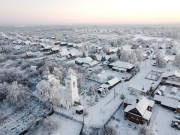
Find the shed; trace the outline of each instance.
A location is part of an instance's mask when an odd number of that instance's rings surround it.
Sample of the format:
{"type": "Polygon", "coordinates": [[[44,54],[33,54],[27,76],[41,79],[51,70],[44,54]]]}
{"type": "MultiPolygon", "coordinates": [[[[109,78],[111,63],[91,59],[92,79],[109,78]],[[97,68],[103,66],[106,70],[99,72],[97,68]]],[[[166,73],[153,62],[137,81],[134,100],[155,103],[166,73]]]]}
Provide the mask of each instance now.
{"type": "Polygon", "coordinates": [[[176,95],[177,91],[177,89],[178,88],[174,87],[172,88],[170,93],[174,95],[176,95]]]}
{"type": "Polygon", "coordinates": [[[83,114],[84,108],[83,106],[79,105],[76,107],[76,113],[79,114],[83,114]]]}

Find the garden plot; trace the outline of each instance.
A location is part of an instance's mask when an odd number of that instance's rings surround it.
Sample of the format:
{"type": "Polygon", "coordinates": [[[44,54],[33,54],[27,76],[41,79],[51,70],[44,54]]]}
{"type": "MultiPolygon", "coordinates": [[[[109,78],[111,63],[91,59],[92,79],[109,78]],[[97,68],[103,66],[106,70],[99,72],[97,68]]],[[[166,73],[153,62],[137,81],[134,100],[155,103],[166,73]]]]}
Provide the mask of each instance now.
{"type": "Polygon", "coordinates": [[[153,71],[153,70],[144,78],[154,81],[156,81],[161,77],[162,73],[163,72],[153,71]]]}
{"type": "Polygon", "coordinates": [[[96,92],[97,89],[102,83],[95,81],[96,80],[86,78],[85,81],[80,89],[81,92],[83,93],[87,93],[89,90],[90,86],[94,86],[93,87],[96,92]]]}
{"type": "Polygon", "coordinates": [[[126,78],[130,78],[132,75],[128,73],[122,73],[110,70],[106,70],[106,71],[97,75],[100,81],[101,79],[103,83],[104,82],[108,81],[108,77],[112,76],[115,77],[119,78],[121,81],[123,77],[123,79],[126,78]]]}
{"type": "Polygon", "coordinates": [[[0,134],[4,134],[15,135],[19,134],[25,131],[30,127],[32,126],[43,117],[47,116],[50,112],[51,114],[51,110],[48,109],[43,103],[38,101],[37,98],[33,97],[31,97],[27,105],[23,107],[16,110],[12,107],[12,109],[8,106],[6,106],[10,108],[10,109],[5,109],[1,110],[1,117],[0,130],[0,134]]]}

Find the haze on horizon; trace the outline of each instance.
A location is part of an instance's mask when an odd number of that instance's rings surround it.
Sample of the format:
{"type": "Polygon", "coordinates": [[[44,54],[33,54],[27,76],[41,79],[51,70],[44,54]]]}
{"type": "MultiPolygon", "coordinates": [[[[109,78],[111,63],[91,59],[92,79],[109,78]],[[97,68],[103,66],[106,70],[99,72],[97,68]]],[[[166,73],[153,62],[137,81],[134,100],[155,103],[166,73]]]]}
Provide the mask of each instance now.
{"type": "Polygon", "coordinates": [[[172,23],[180,23],[180,0],[0,0],[0,25],[48,25],[71,24],[151,24],[172,23]]]}

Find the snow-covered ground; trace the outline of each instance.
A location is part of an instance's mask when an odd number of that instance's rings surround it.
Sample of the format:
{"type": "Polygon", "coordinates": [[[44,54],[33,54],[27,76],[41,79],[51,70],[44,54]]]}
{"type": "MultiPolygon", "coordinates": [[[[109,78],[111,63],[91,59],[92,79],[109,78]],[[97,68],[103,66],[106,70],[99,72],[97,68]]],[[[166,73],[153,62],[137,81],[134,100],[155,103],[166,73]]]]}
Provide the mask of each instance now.
{"type": "MultiPolygon", "coordinates": [[[[162,76],[157,80],[149,80],[145,77],[156,79],[156,76],[152,76],[149,74],[151,71],[166,72],[170,69],[172,71],[178,69],[170,62],[168,63],[166,68],[161,69],[157,67],[151,65],[156,62],[152,59],[153,54],[147,60],[140,62],[140,71],[129,81],[120,83],[113,88],[105,97],[101,97],[99,102],[95,102],[94,105],[89,105],[88,103],[91,97],[88,94],[80,95],[81,102],[85,109],[87,113],[84,117],[84,121],[85,127],[98,127],[100,128],[111,118],[110,122],[107,124],[113,126],[117,130],[119,135],[137,135],[140,126],[129,121],[124,119],[123,112],[122,108],[119,109],[112,119],[112,115],[124,101],[120,98],[122,93],[126,96],[129,96],[131,92],[127,90],[129,85],[133,83],[137,85],[144,86],[145,89],[150,87],[153,81],[155,86],[158,85],[161,80],[162,76]]],[[[43,107],[39,106],[39,103],[30,102],[33,104],[27,109],[21,110],[16,112],[12,108],[8,108],[0,113],[4,123],[0,123],[0,134],[6,132],[6,126],[8,127],[13,131],[7,131],[10,134],[16,133],[20,133],[20,130],[24,130],[28,124],[32,123],[39,119],[41,113],[44,113],[43,107]],[[39,114],[36,116],[37,112],[39,114]],[[14,131],[17,129],[19,131],[14,131]]],[[[58,115],[54,114],[49,118],[56,121],[58,125],[57,131],[56,129],[53,134],[58,135],[74,135],[79,134],[82,124],[78,123],[83,121],[83,115],[79,115],[75,113],[75,106],[70,109],[66,109],[59,107],[55,107],[55,111],[66,115],[73,119],[77,120],[78,122],[74,121],[58,115]]],[[[170,127],[171,121],[173,117],[174,113],[173,112],[158,105],[155,105],[151,122],[149,127],[153,130],[156,135],[178,135],[180,131],[174,130],[176,129],[170,127]]],[[[100,64],[96,66],[88,69],[87,72],[101,69],[104,71],[97,75],[98,81],[103,83],[107,81],[108,76],[113,76],[118,78],[122,80],[122,78],[131,76],[127,73],[121,73],[107,69],[100,64]]],[[[157,44],[161,43],[162,48],[160,51],[161,55],[165,57],[169,57],[172,62],[175,56],[166,54],[166,41],[171,41],[171,38],[164,38],[152,36],[147,36],[138,34],[133,34],[135,36],[131,41],[134,42],[139,39],[147,40],[153,40],[157,41],[157,44]]],[[[92,34],[86,33],[82,34],[84,42],[79,44],[88,44],[92,45],[90,41],[85,41],[87,37],[93,39],[96,35],[99,39],[103,39],[103,42],[107,40],[112,41],[116,40],[124,35],[113,34],[110,32],[103,34],[103,33],[92,34]]],[[[48,60],[48,59],[67,62],[65,63],[69,64],[75,63],[75,60],[69,60],[64,56],[59,58],[56,54],[46,55],[42,52],[37,51],[33,53],[37,55],[37,56],[33,58],[28,58],[23,60],[33,61],[45,59],[48,60]]],[[[101,83],[86,81],[84,85],[86,92],[90,85],[95,86],[95,90],[101,83]]],[[[6,68],[12,64],[14,60],[8,60],[5,62],[1,63],[3,68],[6,68]]],[[[80,49],[71,48],[71,53],[77,54],[81,54],[84,49],[80,50],[80,49]]],[[[131,44],[127,42],[122,48],[127,50],[131,50],[131,44]]],[[[40,127],[35,131],[35,135],[43,134],[42,128],[40,127]]],[[[61,54],[69,52],[69,48],[63,46],[61,54]]],[[[179,42],[175,42],[177,46],[177,51],[180,50],[179,42]]],[[[17,46],[16,44],[15,48],[20,49],[25,46],[17,46]]],[[[108,57],[112,56],[116,56],[116,53],[111,55],[103,55],[108,57]]],[[[18,57],[18,61],[24,58],[18,57]]],[[[101,59],[100,53],[95,55],[100,56],[100,61],[101,59]]],[[[121,48],[119,44],[117,48],[121,48]]],[[[75,38],[78,36],[76,34],[75,38]]]]}
{"type": "MultiPolygon", "coordinates": [[[[155,135],[178,135],[180,131],[175,129],[171,127],[171,123],[174,115],[175,115],[172,111],[159,105],[155,105],[154,109],[153,110],[153,115],[151,119],[150,123],[148,127],[152,130],[155,135]]],[[[141,125],[139,125],[127,120],[124,120],[124,114],[122,106],[115,114],[111,119],[109,123],[106,125],[114,127],[117,130],[118,134],[119,135],[138,135],[138,132],[141,127],[141,125]]]]}
{"type": "MultiPolygon", "coordinates": [[[[56,114],[52,114],[54,115],[51,115],[49,119],[53,121],[56,124],[57,128],[52,131],[52,134],[55,135],[79,135],[82,128],[82,124],[73,121],[65,118],[56,114]]],[[[43,129],[40,125],[38,128],[33,131],[33,135],[44,135],[43,129]]]]}

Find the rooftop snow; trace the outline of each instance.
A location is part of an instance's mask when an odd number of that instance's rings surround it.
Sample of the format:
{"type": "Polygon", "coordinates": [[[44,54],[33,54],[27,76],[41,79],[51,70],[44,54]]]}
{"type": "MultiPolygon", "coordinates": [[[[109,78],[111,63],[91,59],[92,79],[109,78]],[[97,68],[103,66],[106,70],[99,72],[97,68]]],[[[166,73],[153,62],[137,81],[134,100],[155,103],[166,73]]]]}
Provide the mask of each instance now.
{"type": "Polygon", "coordinates": [[[127,69],[131,69],[135,66],[134,65],[127,62],[117,61],[115,62],[114,62],[108,65],[110,65],[116,67],[127,69]]]}

